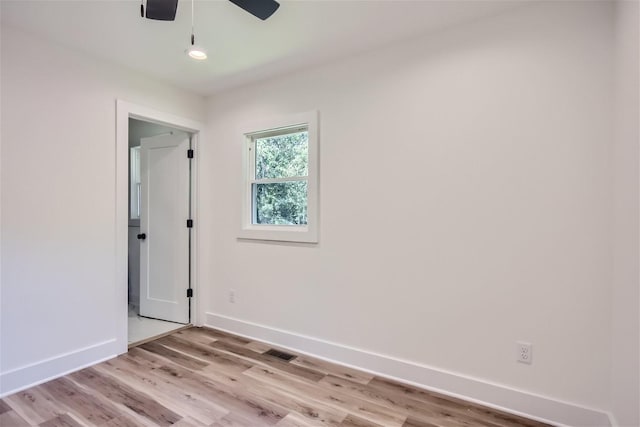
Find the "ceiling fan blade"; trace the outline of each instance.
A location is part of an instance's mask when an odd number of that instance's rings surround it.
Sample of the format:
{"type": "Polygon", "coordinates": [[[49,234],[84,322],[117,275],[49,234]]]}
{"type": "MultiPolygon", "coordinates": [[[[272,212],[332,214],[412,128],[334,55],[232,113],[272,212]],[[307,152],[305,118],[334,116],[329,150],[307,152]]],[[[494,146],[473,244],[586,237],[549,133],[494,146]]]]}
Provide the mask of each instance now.
{"type": "Polygon", "coordinates": [[[266,20],[268,18],[278,9],[280,5],[277,1],[273,0],[229,0],[233,3],[246,11],[262,20],[266,20]]]}
{"type": "Polygon", "coordinates": [[[174,21],[176,14],[178,0],[147,0],[146,5],[146,18],[150,19],[168,21],[174,21]]]}

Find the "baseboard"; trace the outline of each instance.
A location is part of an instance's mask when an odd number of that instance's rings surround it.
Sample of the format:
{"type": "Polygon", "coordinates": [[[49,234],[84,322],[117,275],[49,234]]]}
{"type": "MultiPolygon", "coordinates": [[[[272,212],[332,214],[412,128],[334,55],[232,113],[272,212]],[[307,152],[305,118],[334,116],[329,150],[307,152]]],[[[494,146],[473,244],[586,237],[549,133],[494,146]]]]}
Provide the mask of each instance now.
{"type": "Polygon", "coordinates": [[[412,385],[477,403],[559,426],[579,426],[608,427],[612,425],[610,415],[606,412],[581,406],[502,385],[409,361],[303,335],[213,313],[206,313],[205,326],[226,331],[238,335],[257,340],[336,363],[370,372],[379,376],[397,380],[412,385]]]}
{"type": "Polygon", "coordinates": [[[14,369],[0,374],[0,398],[59,377],[86,367],[109,359],[116,356],[119,352],[119,347],[116,339],[112,339],[95,344],[87,347],[63,354],[35,363],[14,369]]]}

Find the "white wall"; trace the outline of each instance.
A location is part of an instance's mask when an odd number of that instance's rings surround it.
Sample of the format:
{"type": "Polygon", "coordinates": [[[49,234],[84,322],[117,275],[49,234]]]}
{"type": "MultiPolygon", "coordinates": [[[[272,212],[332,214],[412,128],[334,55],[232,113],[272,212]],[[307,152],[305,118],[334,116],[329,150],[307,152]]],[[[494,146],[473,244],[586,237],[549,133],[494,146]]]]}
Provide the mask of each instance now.
{"type": "Polygon", "coordinates": [[[126,307],[117,306],[115,276],[115,126],[116,98],[197,120],[202,119],[205,104],[201,97],[173,88],[145,76],[84,56],[3,25],[1,50],[2,120],[1,132],[2,166],[1,186],[2,196],[2,277],[0,394],[12,390],[111,355],[116,351],[116,316],[126,313],[126,307]]]}
{"type": "Polygon", "coordinates": [[[620,426],[640,426],[640,421],[640,273],[639,268],[640,252],[639,248],[640,194],[639,182],[640,98],[640,9],[638,1],[618,1],[616,6],[616,63],[616,113],[614,150],[614,258],[612,346],[612,410],[620,426]]]}
{"type": "MultiPolygon", "coordinates": [[[[611,170],[613,5],[606,2],[543,2],[480,22],[393,46],[334,64],[293,74],[212,97],[209,104],[207,131],[211,142],[201,148],[200,206],[201,244],[200,283],[212,284],[204,298],[209,324],[244,332],[271,331],[273,337],[282,336],[275,328],[293,333],[302,349],[308,337],[322,347],[327,341],[407,361],[558,400],[606,411],[610,407],[611,261],[611,170]],[[245,122],[313,109],[320,110],[321,205],[320,244],[308,246],[237,241],[241,183],[239,130],[245,122]],[[531,366],[515,363],[515,340],[532,341],[535,361],[531,366]],[[228,289],[236,290],[236,304],[228,303],[228,289]]],[[[526,413],[563,418],[563,413],[524,404],[526,413]]],[[[491,396],[478,392],[475,397],[491,401],[491,396]]],[[[603,425],[602,418],[583,422],[603,425]]],[[[566,414],[566,422],[580,423],[566,414]]]]}

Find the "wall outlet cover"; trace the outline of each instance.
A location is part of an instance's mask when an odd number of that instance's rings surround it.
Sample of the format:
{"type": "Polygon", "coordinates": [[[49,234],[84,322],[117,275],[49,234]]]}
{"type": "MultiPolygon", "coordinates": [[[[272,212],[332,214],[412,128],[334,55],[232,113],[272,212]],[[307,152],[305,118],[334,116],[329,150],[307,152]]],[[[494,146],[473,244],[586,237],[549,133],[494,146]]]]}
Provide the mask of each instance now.
{"type": "Polygon", "coordinates": [[[532,364],[532,344],[527,342],[519,341],[516,344],[516,360],[521,363],[528,364],[532,364]]]}

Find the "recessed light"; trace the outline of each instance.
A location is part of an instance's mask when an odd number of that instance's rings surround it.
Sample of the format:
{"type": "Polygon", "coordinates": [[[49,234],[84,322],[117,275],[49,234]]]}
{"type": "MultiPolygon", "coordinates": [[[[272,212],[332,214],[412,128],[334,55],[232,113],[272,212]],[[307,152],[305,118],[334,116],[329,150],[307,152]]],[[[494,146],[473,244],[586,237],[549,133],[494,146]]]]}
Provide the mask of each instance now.
{"type": "Polygon", "coordinates": [[[207,58],[207,54],[205,50],[203,48],[193,45],[186,50],[187,55],[193,59],[198,60],[204,60],[207,58]]]}

